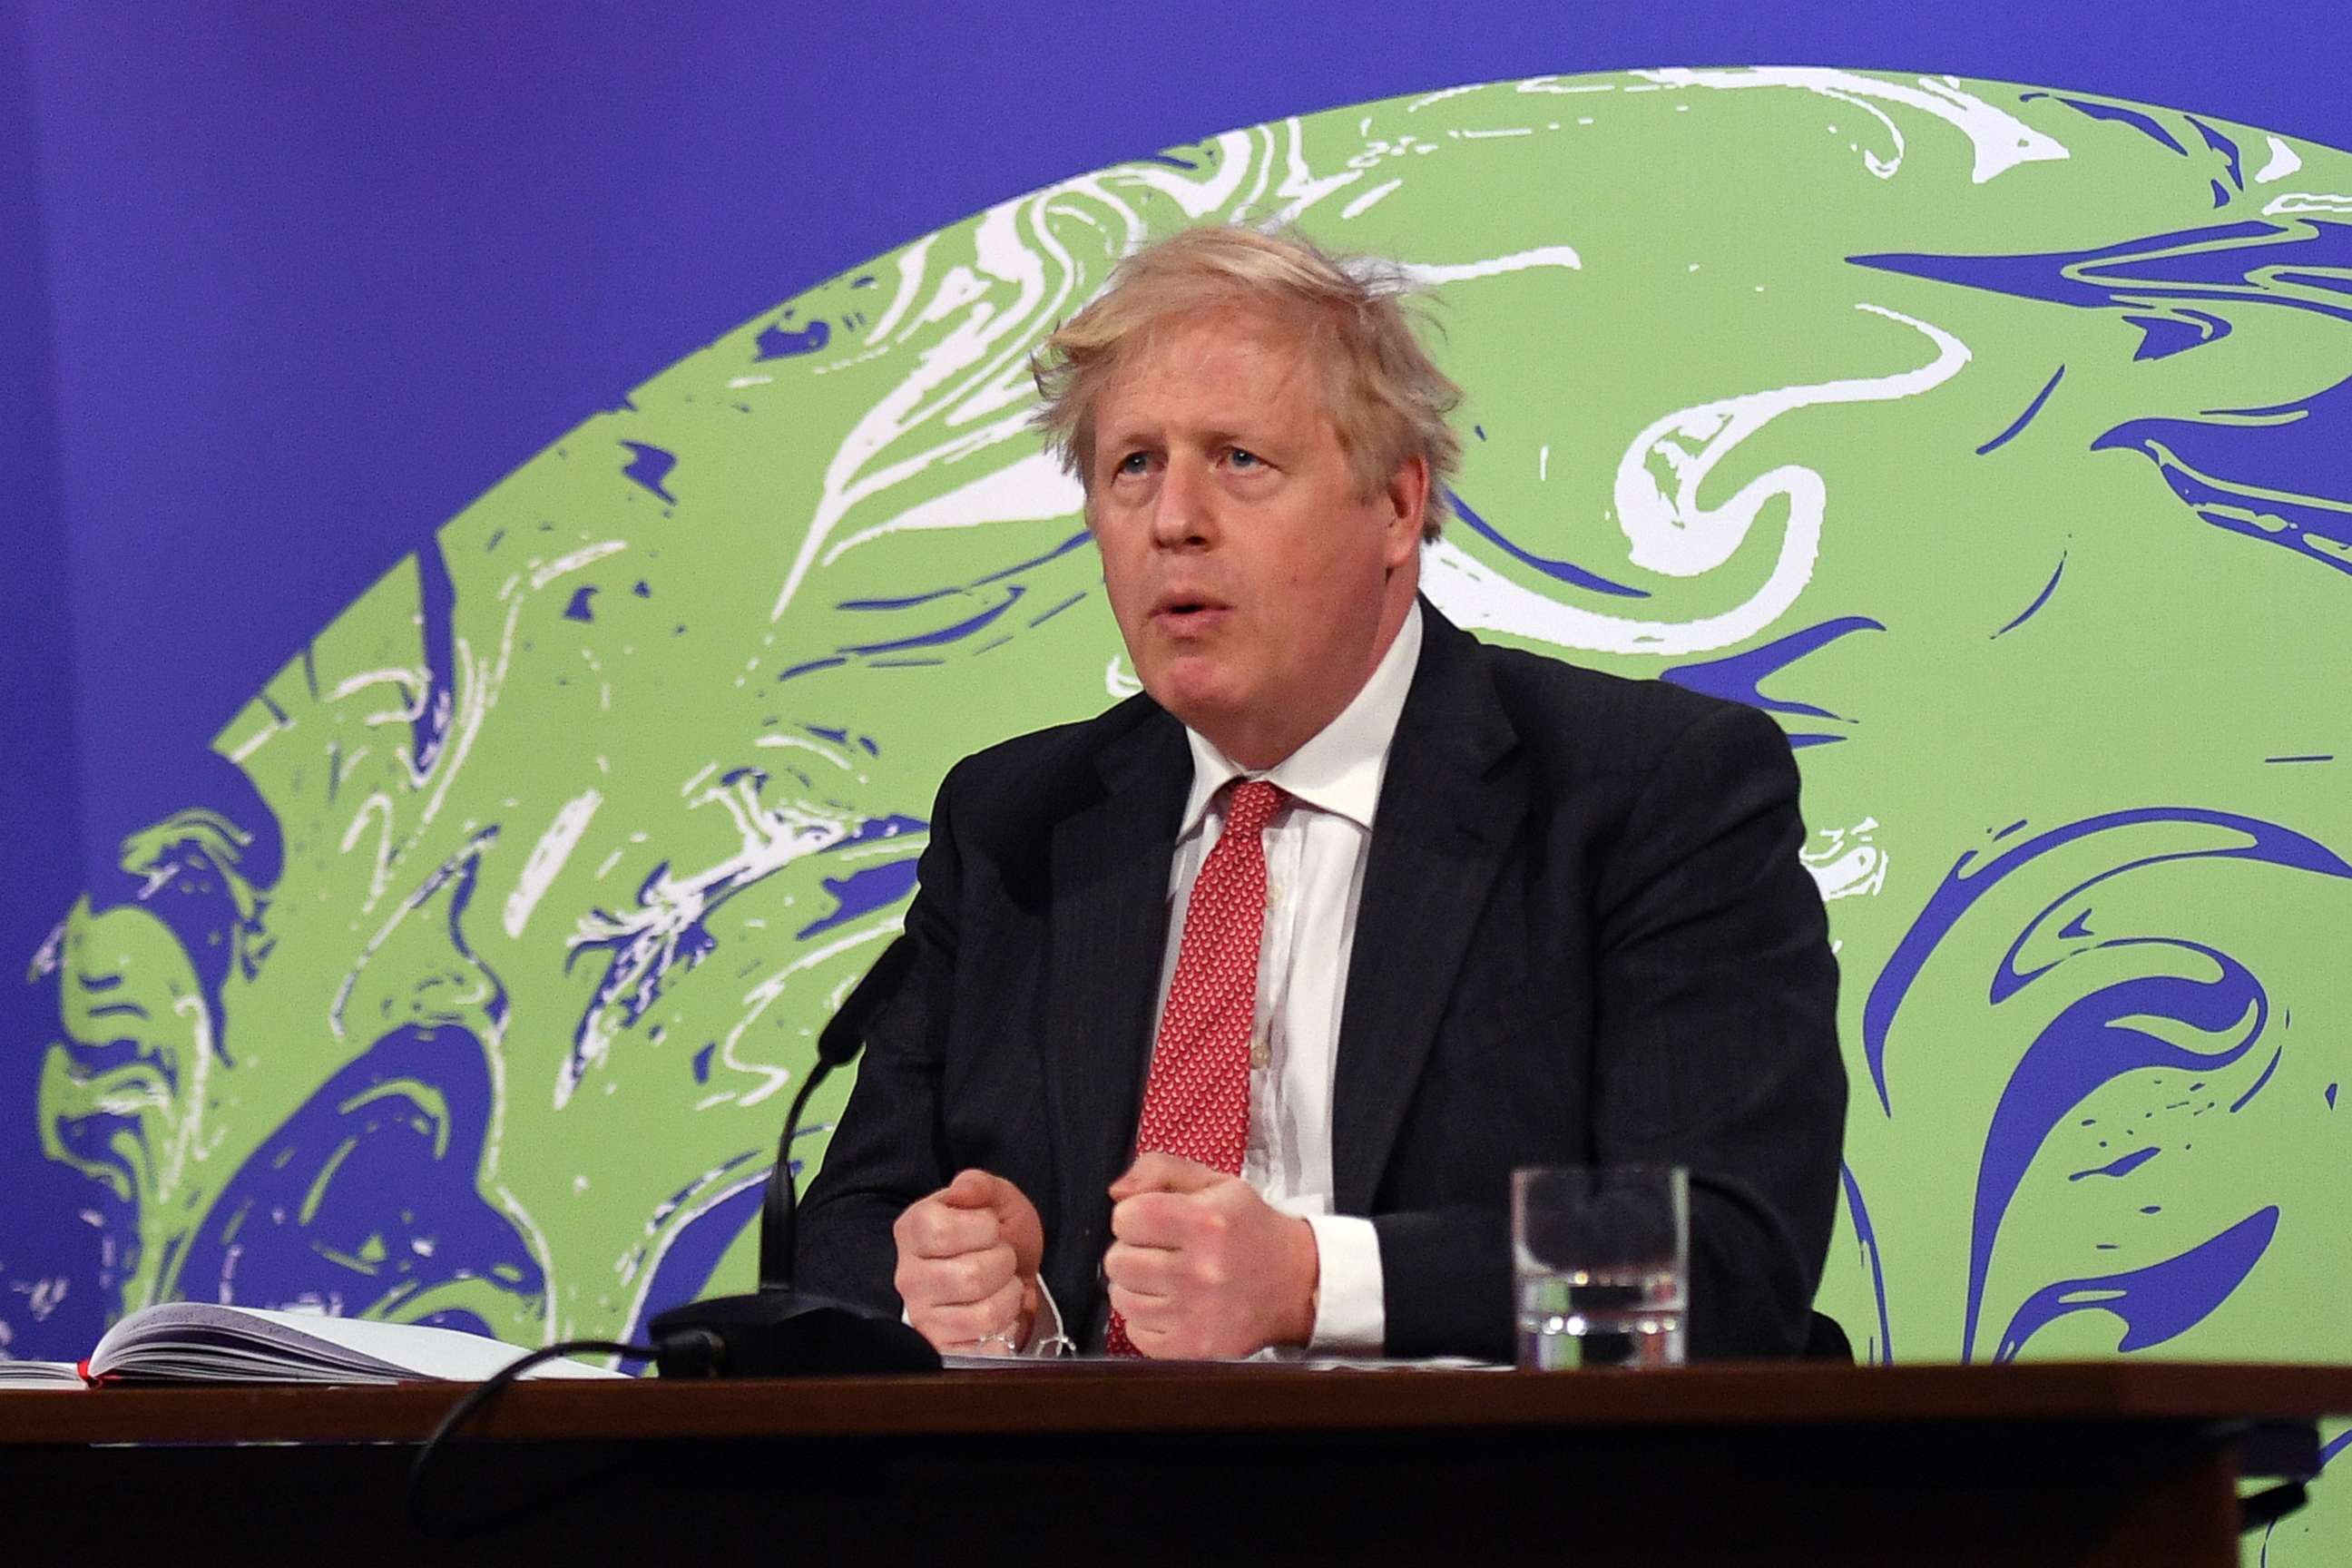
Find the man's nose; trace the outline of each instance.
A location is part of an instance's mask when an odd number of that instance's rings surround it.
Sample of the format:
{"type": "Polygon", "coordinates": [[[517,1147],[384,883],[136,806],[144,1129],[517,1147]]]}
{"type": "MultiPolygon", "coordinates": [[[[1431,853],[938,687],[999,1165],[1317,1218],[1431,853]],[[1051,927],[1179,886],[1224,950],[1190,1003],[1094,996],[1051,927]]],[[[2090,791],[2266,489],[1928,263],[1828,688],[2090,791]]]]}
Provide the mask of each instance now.
{"type": "Polygon", "coordinates": [[[1152,515],[1153,543],[1168,549],[1207,542],[1214,537],[1216,506],[1212,476],[1204,461],[1181,453],[1170,458],[1160,478],[1152,515]]]}

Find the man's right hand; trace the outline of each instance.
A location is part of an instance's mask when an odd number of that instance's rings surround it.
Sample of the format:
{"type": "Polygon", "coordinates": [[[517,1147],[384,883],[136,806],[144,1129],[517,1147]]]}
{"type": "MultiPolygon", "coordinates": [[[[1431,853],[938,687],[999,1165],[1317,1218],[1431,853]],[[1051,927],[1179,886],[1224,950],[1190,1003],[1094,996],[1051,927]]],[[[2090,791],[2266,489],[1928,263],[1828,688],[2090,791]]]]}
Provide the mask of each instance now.
{"type": "Polygon", "coordinates": [[[941,1352],[1012,1353],[1026,1343],[1039,1308],[1038,1273],[1043,1251],[1042,1226],[1034,1205],[1013,1184],[977,1169],[961,1171],[948,1186],[915,1203],[904,1211],[892,1227],[898,1258],[893,1282],[905,1305],[909,1324],[941,1352]]]}

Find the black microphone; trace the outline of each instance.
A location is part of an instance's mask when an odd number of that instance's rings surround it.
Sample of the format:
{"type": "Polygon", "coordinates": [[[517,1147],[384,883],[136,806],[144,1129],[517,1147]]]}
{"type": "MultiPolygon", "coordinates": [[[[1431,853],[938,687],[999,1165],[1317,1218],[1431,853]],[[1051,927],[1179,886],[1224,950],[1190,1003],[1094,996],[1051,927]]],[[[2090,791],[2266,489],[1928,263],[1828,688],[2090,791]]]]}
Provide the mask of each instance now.
{"type": "Polygon", "coordinates": [[[805,1107],[814,1089],[835,1068],[848,1064],[864,1047],[866,1032],[878,1008],[895,994],[914,961],[912,943],[904,934],[892,942],[820,1030],[816,1044],[816,1063],[791,1104],[776,1163],[767,1184],[762,1207],[759,1279],[761,1291],[792,1290],[793,1282],[797,1210],[796,1194],[790,1173],[789,1154],[805,1107]]]}
{"type": "Polygon", "coordinates": [[[816,1062],[791,1104],[762,1203],[759,1289],[754,1293],[694,1302],[660,1314],[649,1324],[658,1371],[664,1377],[826,1375],[934,1371],[941,1365],[938,1352],[921,1335],[893,1315],[794,1289],[793,1267],[797,1206],[789,1162],[801,1119],[813,1092],[833,1068],[855,1058],[876,1013],[898,990],[914,960],[910,941],[902,934],[881,955],[819,1033],[816,1062]]]}

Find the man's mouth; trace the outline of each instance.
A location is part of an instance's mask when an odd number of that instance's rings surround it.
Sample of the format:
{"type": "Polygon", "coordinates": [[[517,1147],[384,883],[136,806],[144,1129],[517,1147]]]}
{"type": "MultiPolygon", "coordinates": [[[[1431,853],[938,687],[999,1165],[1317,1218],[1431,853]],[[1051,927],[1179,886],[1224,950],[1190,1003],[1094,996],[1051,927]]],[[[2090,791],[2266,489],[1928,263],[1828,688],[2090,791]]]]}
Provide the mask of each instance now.
{"type": "Polygon", "coordinates": [[[1204,595],[1172,594],[1162,597],[1155,605],[1150,619],[1163,630],[1178,635],[1186,635],[1204,630],[1229,613],[1230,606],[1204,595]]]}

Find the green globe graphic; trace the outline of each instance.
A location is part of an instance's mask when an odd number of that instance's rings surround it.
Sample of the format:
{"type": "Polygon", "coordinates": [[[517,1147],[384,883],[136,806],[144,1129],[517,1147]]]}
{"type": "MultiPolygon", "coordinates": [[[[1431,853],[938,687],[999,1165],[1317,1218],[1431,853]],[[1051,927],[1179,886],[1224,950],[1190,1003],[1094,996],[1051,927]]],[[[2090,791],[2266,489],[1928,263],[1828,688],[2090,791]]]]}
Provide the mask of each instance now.
{"type": "MultiPolygon", "coordinates": [[[[1133,691],[1071,482],[1029,433],[1028,355],[1139,242],[1193,222],[1290,223],[1329,246],[1399,258],[1431,289],[1439,357],[1468,390],[1457,519],[1424,563],[1431,599],[1480,636],[1751,701],[1782,717],[1804,769],[1809,862],[1831,904],[1853,1100],[1844,1224],[1822,1298],[1871,1359],[2352,1357],[2330,1302],[2346,1237],[2324,1191],[2352,1037],[2352,862],[2343,647],[2352,601],[2352,156],[2209,117],[1994,82],[1789,68],[1654,71],[1483,84],[1259,125],[1065,181],[920,237],[690,353],[513,472],[317,635],[216,739],[259,803],[247,813],[191,806],[121,846],[129,886],[79,902],[34,966],[59,1016],[39,1084],[46,1153],[89,1176],[111,1311],[169,1297],[279,1303],[477,1327],[519,1341],[625,1331],[667,1305],[749,1280],[757,1190],[819,1024],[898,926],[939,779],[966,752],[1133,691]]],[[[2276,1527],[2274,1561],[2318,1563],[2352,1528],[2324,1506],[2276,1527]]],[[[847,1085],[822,1096],[798,1156],[814,1163],[847,1085]]]]}

